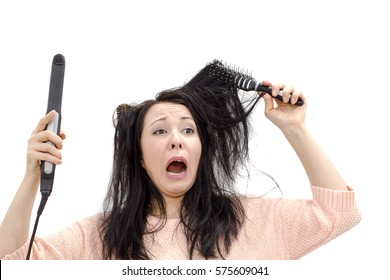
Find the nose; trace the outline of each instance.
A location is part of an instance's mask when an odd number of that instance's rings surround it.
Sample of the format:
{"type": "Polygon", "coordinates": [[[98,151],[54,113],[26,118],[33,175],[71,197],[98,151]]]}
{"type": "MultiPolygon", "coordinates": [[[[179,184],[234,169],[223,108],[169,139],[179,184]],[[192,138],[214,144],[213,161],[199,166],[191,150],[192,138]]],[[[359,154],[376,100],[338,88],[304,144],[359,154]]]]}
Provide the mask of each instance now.
{"type": "Polygon", "coordinates": [[[182,149],[183,146],[182,141],[180,134],[181,133],[176,132],[172,132],[172,136],[170,145],[171,149],[182,149]]]}

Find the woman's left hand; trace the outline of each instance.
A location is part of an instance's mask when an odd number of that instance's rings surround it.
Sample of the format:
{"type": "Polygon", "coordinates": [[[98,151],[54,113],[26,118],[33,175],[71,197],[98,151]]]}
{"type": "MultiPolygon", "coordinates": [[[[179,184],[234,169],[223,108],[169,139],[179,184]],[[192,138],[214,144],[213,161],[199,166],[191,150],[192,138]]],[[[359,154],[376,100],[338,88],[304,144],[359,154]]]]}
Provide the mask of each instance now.
{"type": "Polygon", "coordinates": [[[286,86],[283,84],[272,84],[266,80],[262,82],[263,85],[272,87],[272,95],[275,96],[278,94],[279,90],[283,90],[283,102],[277,99],[272,97],[268,94],[264,94],[263,98],[265,102],[265,116],[273,123],[283,131],[287,129],[295,127],[304,125],[307,103],[304,96],[301,92],[296,90],[291,86],[286,86]],[[300,97],[304,102],[303,106],[294,105],[300,97]],[[291,104],[287,102],[291,100],[291,104]]]}

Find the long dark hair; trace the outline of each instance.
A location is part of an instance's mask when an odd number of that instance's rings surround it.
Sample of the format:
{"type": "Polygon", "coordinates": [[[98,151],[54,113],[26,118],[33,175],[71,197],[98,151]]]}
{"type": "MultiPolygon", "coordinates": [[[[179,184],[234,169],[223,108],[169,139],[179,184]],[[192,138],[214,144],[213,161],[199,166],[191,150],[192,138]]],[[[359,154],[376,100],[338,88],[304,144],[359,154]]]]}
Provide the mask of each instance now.
{"type": "Polygon", "coordinates": [[[206,82],[197,76],[181,87],[157,93],[155,100],[149,100],[137,105],[122,105],[117,108],[115,120],[114,155],[113,169],[108,191],[104,203],[104,215],[101,231],[103,243],[103,255],[105,259],[147,259],[151,257],[143,242],[144,234],[152,234],[164,226],[164,222],[152,231],[147,228],[147,220],[152,211],[151,200],[157,201],[161,213],[165,213],[165,204],[163,198],[141,165],[141,153],[140,140],[145,115],[151,106],[159,102],[169,102],[186,105],[195,120],[202,147],[202,153],[194,185],[183,197],[180,220],[188,242],[189,258],[193,258],[195,251],[206,259],[219,256],[223,258],[224,253],[228,253],[232,242],[237,236],[245,217],[245,212],[235,188],[235,180],[240,170],[248,162],[248,144],[250,125],[247,119],[259,99],[256,94],[247,100],[242,100],[240,93],[236,89],[206,82]]]}

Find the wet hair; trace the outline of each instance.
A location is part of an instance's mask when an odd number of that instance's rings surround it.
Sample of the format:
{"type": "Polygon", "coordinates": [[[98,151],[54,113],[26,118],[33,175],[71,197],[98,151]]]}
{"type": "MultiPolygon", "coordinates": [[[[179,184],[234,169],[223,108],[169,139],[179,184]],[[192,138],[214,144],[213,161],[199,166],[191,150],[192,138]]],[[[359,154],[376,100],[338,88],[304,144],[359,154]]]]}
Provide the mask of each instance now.
{"type": "Polygon", "coordinates": [[[144,118],[148,110],[157,103],[166,102],[184,105],[189,109],[196,124],[202,147],[201,156],[194,184],[183,197],[180,219],[188,243],[189,259],[193,258],[196,251],[205,259],[219,257],[224,258],[238,234],[245,218],[245,212],[239,196],[235,189],[235,181],[240,170],[248,162],[248,141],[251,127],[248,118],[260,97],[255,95],[246,100],[242,100],[240,92],[236,89],[211,82],[201,77],[200,73],[182,87],[166,90],[157,94],[155,100],[148,100],[139,104],[118,106],[114,120],[115,128],[113,168],[108,190],[104,203],[104,213],[101,231],[101,236],[103,243],[103,255],[105,259],[149,259],[153,257],[143,243],[145,234],[151,235],[163,227],[166,220],[164,199],[141,165],[142,154],[140,142],[144,118]],[[148,217],[152,212],[152,200],[157,202],[163,221],[158,228],[148,229],[147,224],[148,217]]]}

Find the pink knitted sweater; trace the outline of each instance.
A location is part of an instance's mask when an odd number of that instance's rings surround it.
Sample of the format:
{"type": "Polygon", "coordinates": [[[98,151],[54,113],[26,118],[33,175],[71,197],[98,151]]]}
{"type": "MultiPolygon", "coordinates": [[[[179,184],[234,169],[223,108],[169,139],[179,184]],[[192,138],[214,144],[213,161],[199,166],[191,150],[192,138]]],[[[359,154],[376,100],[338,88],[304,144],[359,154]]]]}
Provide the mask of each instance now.
{"type": "MultiPolygon", "coordinates": [[[[360,213],[356,206],[354,191],[333,191],[318,187],[312,186],[313,200],[290,200],[278,198],[242,198],[247,217],[238,237],[233,243],[229,254],[224,255],[226,259],[279,259],[298,259],[309,252],[333,239],[358,224],[361,218],[360,213]]],[[[30,259],[85,259],[89,260],[102,259],[102,243],[99,236],[99,226],[101,215],[97,214],[81,220],[60,231],[45,238],[36,237],[30,259]]],[[[145,236],[144,241],[150,251],[152,259],[188,259],[188,249],[186,239],[184,235],[178,219],[170,219],[163,228],[152,237],[148,235],[145,236]]],[[[5,259],[25,259],[28,247],[28,242],[15,252],[5,257],[5,259]]],[[[160,222],[156,217],[150,217],[148,223],[152,226],[160,222]]],[[[201,259],[200,255],[195,255],[195,259],[201,259]]]]}

